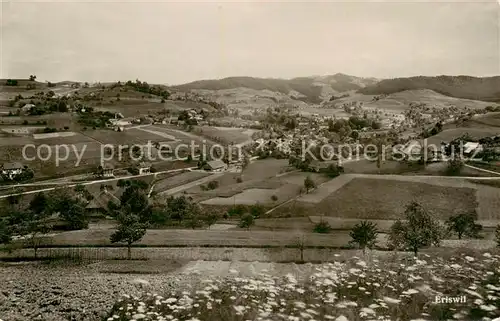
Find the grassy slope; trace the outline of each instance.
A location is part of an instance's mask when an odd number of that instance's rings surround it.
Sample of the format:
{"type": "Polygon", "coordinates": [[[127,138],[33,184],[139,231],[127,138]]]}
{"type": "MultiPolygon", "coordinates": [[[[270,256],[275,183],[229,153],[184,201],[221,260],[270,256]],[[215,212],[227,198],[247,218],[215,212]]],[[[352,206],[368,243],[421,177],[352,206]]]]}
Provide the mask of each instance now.
{"type": "Polygon", "coordinates": [[[348,97],[342,98],[334,101],[327,105],[340,106],[346,103],[353,102],[363,102],[363,107],[368,108],[386,110],[396,112],[401,112],[409,108],[409,104],[413,102],[424,103],[431,107],[435,107],[439,108],[453,106],[460,108],[468,107],[474,109],[483,109],[486,107],[495,104],[486,102],[474,100],[457,98],[446,96],[432,90],[424,89],[413,89],[392,93],[385,97],[374,102],[373,99],[374,95],[359,93],[355,93],[348,97]]]}
{"type": "Polygon", "coordinates": [[[444,218],[452,214],[475,209],[476,205],[476,199],[475,190],[471,188],[461,188],[445,186],[437,186],[429,184],[414,182],[360,178],[355,178],[344,186],[316,204],[307,204],[300,202],[294,202],[277,210],[273,215],[283,215],[287,213],[292,213],[296,216],[323,215],[336,217],[366,219],[395,219],[402,218],[405,205],[414,200],[419,202],[430,209],[437,217],[444,218]]]}
{"type": "Polygon", "coordinates": [[[359,90],[360,93],[373,95],[384,94],[391,94],[405,90],[416,89],[430,89],[445,95],[453,97],[479,100],[500,102],[500,76],[480,78],[467,76],[448,76],[428,77],[418,76],[420,77],[400,78],[384,80],[374,85],[369,86],[359,90]]]}

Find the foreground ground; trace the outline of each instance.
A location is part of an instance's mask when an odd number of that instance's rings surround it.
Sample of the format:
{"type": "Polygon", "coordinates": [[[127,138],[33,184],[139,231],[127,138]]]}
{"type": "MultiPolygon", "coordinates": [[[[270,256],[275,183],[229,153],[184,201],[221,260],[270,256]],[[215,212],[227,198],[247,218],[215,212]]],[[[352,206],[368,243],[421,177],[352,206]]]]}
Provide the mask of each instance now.
{"type": "Polygon", "coordinates": [[[136,261],[112,261],[71,265],[34,263],[2,264],[0,268],[0,314],[4,321],[19,320],[103,320],[147,320],[338,320],[492,320],[500,315],[500,255],[499,251],[467,253],[433,252],[422,253],[417,260],[406,254],[371,252],[364,256],[360,252],[344,251],[334,255],[335,262],[328,264],[280,264],[276,263],[204,261],[190,262],[184,265],[178,262],[136,261]],[[444,304],[435,302],[437,296],[464,297],[465,302],[444,304]]]}

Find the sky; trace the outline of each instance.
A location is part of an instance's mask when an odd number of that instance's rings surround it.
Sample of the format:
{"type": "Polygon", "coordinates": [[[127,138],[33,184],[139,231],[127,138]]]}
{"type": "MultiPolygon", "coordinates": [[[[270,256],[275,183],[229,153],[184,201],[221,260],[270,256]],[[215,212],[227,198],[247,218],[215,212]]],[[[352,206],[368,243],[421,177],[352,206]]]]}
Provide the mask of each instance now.
{"type": "Polygon", "coordinates": [[[458,2],[420,1],[328,1],[318,2],[278,1],[272,2],[254,1],[240,2],[176,1],[63,1],[59,0],[41,1],[2,0],[1,15],[0,78],[25,78],[34,73],[39,81],[59,81],[70,80],[96,82],[139,79],[150,83],[177,84],[203,79],[212,79],[236,76],[283,78],[341,73],[364,77],[389,78],[423,75],[456,75],[489,76],[500,75],[500,0],[458,2]]]}

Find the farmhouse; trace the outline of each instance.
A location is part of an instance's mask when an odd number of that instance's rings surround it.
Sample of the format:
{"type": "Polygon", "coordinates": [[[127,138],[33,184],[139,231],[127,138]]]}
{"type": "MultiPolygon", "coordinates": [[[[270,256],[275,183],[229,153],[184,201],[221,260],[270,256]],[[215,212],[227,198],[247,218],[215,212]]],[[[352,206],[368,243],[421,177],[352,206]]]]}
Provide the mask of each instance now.
{"type": "Polygon", "coordinates": [[[467,155],[471,155],[475,152],[478,152],[483,150],[483,148],[479,143],[473,142],[468,142],[464,144],[464,154],[467,155]]]}
{"type": "Polygon", "coordinates": [[[215,172],[220,172],[224,171],[227,167],[227,165],[221,160],[213,160],[215,161],[210,161],[206,163],[205,169],[208,170],[215,172]]]}
{"type": "Polygon", "coordinates": [[[86,210],[89,215],[105,215],[110,212],[109,206],[112,204],[119,206],[120,202],[119,198],[112,194],[106,190],[104,190],[97,196],[92,199],[86,207],[86,210]]]}
{"type": "Polygon", "coordinates": [[[2,167],[2,174],[10,179],[12,179],[17,175],[21,174],[24,168],[23,164],[18,162],[13,162],[11,163],[4,163],[2,167]]]}
{"type": "Polygon", "coordinates": [[[7,130],[5,129],[1,131],[7,132],[11,134],[16,134],[23,135],[30,134],[30,132],[28,128],[24,128],[21,127],[17,128],[12,128],[7,130]]]}
{"type": "Polygon", "coordinates": [[[36,106],[33,104],[28,103],[24,105],[21,109],[23,112],[27,112],[31,110],[31,109],[36,106]]]}
{"type": "Polygon", "coordinates": [[[151,163],[141,162],[138,167],[139,173],[139,175],[149,174],[151,171],[151,163]]]}
{"type": "Polygon", "coordinates": [[[105,177],[114,177],[114,166],[110,164],[107,164],[103,166],[99,166],[98,173],[96,173],[100,176],[105,177]]]}

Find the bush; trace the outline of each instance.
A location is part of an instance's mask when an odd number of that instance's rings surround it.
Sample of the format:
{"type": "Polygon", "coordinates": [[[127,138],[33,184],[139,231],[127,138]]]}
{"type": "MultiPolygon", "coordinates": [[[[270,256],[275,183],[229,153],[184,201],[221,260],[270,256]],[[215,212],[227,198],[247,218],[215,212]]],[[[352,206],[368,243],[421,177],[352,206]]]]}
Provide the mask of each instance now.
{"type": "Polygon", "coordinates": [[[244,180],[240,177],[237,177],[236,180],[237,183],[240,183],[244,180]]]}
{"type": "Polygon", "coordinates": [[[456,157],[449,160],[448,163],[446,171],[446,174],[451,176],[458,175],[460,174],[464,165],[463,159],[462,161],[461,159],[456,157]]]}
{"type": "Polygon", "coordinates": [[[243,215],[238,226],[241,228],[246,228],[247,230],[255,223],[255,219],[253,215],[248,213],[244,215],[243,215]]]}
{"type": "Polygon", "coordinates": [[[279,198],[275,195],[272,195],[271,198],[272,201],[276,202],[278,199],[279,198]]]}
{"type": "Polygon", "coordinates": [[[255,204],[250,207],[250,213],[254,218],[258,218],[265,214],[265,209],[262,205],[258,204],[255,204]]]}
{"type": "Polygon", "coordinates": [[[332,229],[332,228],[329,223],[323,220],[322,220],[314,226],[313,232],[318,233],[329,233],[332,229]]]}
{"type": "Polygon", "coordinates": [[[229,209],[227,213],[229,217],[235,216],[239,216],[243,215],[246,211],[246,210],[245,206],[241,205],[236,205],[229,209]]]}
{"type": "Polygon", "coordinates": [[[210,181],[207,185],[208,189],[213,190],[219,187],[219,182],[217,181],[210,181]]]}

